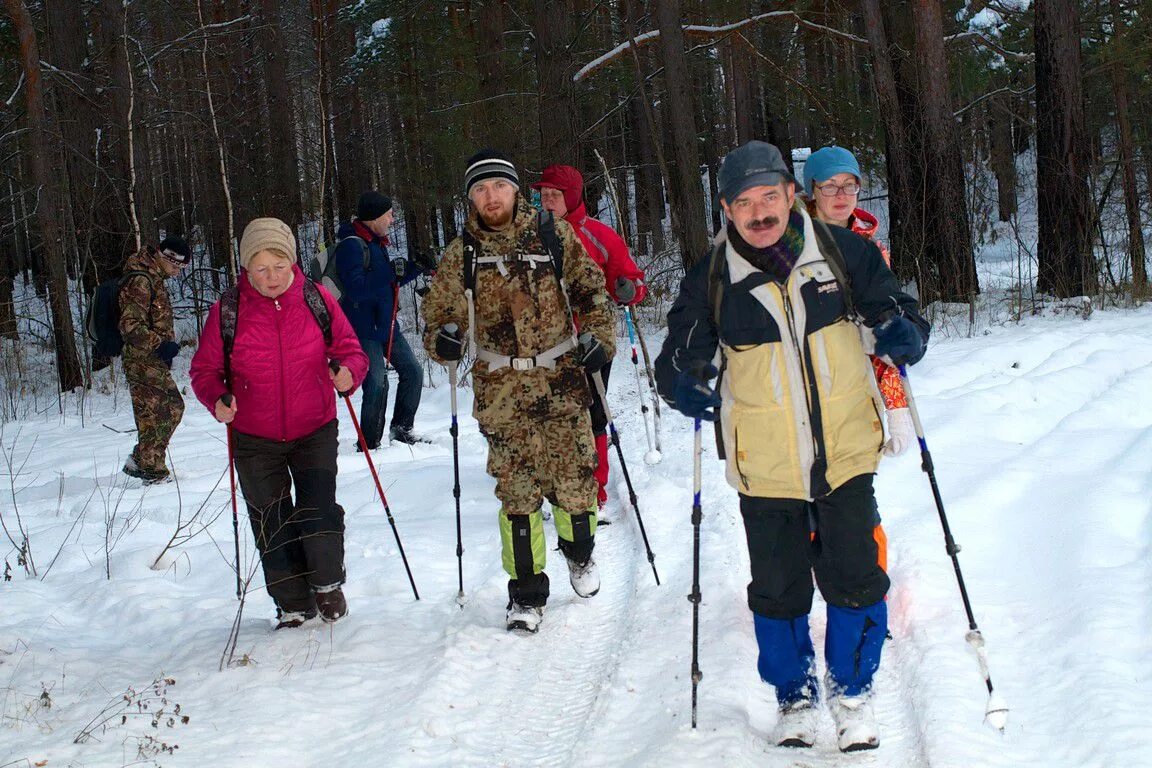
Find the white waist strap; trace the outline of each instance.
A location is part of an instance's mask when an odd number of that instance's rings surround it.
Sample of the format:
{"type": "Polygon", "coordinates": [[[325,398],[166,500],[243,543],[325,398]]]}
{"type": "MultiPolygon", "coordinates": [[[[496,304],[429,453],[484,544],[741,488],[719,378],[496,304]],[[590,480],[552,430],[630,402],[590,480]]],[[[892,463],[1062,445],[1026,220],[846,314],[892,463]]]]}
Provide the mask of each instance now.
{"type": "Polygon", "coordinates": [[[513,357],[505,355],[501,355],[486,349],[480,348],[476,349],[476,358],[487,363],[491,372],[508,366],[518,371],[526,371],[538,367],[554,369],[557,360],[563,355],[577,347],[578,343],[575,337],[570,336],[562,342],[534,357],[513,357]]]}

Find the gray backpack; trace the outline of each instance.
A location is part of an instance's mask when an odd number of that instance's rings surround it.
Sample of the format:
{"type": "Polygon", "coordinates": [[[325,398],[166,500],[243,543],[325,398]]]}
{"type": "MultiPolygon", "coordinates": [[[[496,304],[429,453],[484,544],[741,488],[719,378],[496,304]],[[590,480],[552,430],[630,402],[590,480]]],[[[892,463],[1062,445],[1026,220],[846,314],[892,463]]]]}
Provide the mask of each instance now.
{"type": "Polygon", "coordinates": [[[314,282],[321,283],[337,300],[341,299],[343,292],[343,287],[335,261],[335,253],[340,244],[349,238],[359,241],[363,252],[363,267],[365,271],[370,271],[370,251],[367,242],[358,236],[349,236],[321,249],[313,259],[309,267],[308,275],[314,282]]]}

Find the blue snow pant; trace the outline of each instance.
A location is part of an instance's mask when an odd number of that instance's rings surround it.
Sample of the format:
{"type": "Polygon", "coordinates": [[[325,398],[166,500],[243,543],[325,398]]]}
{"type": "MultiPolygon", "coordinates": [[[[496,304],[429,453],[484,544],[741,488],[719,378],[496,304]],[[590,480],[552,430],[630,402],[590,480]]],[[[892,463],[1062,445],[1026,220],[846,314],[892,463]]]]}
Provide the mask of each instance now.
{"type": "Polygon", "coordinates": [[[815,656],[808,623],[814,592],[812,573],[828,606],[825,656],[833,695],[857,695],[869,689],[878,666],[887,629],[887,606],[883,599],[891,582],[877,561],[878,549],[873,533],[876,507],[871,473],[853,478],[830,493],[813,501],[739,496],[750,557],[752,579],[748,586],[748,603],[752,611],[759,650],[758,670],[762,679],[774,686],[781,706],[802,698],[816,698],[815,656]]]}
{"type": "Polygon", "coordinates": [[[397,326],[392,342],[391,359],[386,359],[387,341],[360,339],[361,345],[369,361],[369,371],[362,385],[363,391],[360,420],[366,443],[369,448],[377,448],[382,440],[386,418],[389,385],[387,363],[391,362],[398,374],[399,381],[391,425],[393,429],[411,430],[422,393],[423,375],[420,365],[403,334],[397,326]]]}

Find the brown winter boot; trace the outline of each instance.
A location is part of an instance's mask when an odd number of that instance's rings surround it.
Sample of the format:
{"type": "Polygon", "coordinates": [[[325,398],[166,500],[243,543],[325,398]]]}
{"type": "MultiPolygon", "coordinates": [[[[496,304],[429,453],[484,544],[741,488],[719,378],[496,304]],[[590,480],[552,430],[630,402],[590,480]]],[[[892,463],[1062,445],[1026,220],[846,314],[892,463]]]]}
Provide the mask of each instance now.
{"type": "Polygon", "coordinates": [[[315,603],[322,619],[329,624],[335,622],[347,614],[348,610],[345,597],[340,586],[336,585],[326,591],[315,593],[315,603]]]}

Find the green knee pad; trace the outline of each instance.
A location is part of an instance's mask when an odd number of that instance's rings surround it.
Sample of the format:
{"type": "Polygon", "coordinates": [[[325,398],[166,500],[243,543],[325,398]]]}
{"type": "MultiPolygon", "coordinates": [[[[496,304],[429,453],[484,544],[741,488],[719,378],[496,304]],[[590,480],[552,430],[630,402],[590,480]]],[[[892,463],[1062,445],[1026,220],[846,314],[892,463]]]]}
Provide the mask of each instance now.
{"type": "Polygon", "coordinates": [[[502,562],[504,569],[511,578],[527,578],[544,571],[546,563],[546,542],[544,533],[542,512],[538,510],[526,516],[520,515],[508,516],[502,507],[499,513],[502,547],[502,562]]]}

